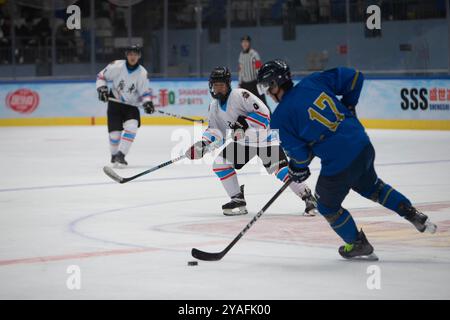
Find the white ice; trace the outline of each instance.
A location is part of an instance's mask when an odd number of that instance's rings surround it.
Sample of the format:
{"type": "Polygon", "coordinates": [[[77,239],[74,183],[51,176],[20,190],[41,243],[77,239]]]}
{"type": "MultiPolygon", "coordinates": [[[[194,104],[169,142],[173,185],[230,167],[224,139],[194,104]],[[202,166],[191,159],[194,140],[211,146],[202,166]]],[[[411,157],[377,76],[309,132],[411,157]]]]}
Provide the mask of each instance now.
{"type": "MultiPolygon", "coordinates": [[[[379,176],[405,194],[437,224],[439,230],[434,235],[418,233],[409,223],[378,205],[351,193],[344,203],[364,230],[381,261],[376,262],[352,262],[341,259],[336,250],[342,243],[321,216],[310,218],[299,216],[304,207],[291,191],[286,191],[224,258],[216,262],[199,262],[198,267],[187,266],[193,246],[206,251],[220,251],[234,238],[251,218],[282,185],[275,177],[263,174],[257,162],[247,166],[239,172],[239,181],[246,184],[246,196],[250,213],[240,217],[224,217],[220,206],[227,201],[227,195],[208,164],[183,164],[170,166],[121,186],[104,175],[101,168],[110,161],[106,128],[97,127],[34,127],[0,128],[0,299],[120,299],[367,299],[450,299],[450,132],[368,130],[376,149],[379,176]],[[66,272],[72,265],[79,266],[81,288],[70,290],[67,285],[75,274],[66,272]],[[372,287],[377,284],[372,275],[379,275],[379,289],[372,287]],[[372,265],[376,266],[376,274],[370,274],[372,265]]],[[[171,140],[173,132],[193,131],[192,127],[142,127],[127,159],[131,167],[118,172],[127,177],[170,159],[172,150],[180,142],[171,140]]],[[[308,182],[313,189],[318,175],[319,162],[314,160],[308,182]]]]}

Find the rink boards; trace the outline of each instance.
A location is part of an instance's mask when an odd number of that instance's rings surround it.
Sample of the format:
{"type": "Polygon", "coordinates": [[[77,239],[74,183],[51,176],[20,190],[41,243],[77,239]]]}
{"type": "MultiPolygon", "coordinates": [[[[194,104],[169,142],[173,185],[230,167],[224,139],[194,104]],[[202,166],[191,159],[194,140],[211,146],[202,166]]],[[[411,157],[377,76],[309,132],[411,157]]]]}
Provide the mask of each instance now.
{"type": "MultiPolygon", "coordinates": [[[[367,128],[450,130],[450,79],[444,78],[382,79],[369,79],[365,81],[357,109],[358,116],[367,128]]],[[[38,82],[0,82],[0,126],[91,125],[106,125],[106,105],[98,100],[94,82],[84,81],[42,81],[38,82]]],[[[205,118],[207,114],[208,104],[211,99],[206,79],[195,80],[186,78],[170,80],[160,79],[150,81],[153,102],[157,108],[167,112],[197,118],[205,118]]],[[[149,116],[142,113],[142,124],[147,125],[180,125],[191,123],[176,118],[154,115],[149,116]]],[[[270,100],[269,105],[273,111],[277,106],[270,100]]],[[[233,81],[233,86],[237,88],[237,83],[233,81]]]]}

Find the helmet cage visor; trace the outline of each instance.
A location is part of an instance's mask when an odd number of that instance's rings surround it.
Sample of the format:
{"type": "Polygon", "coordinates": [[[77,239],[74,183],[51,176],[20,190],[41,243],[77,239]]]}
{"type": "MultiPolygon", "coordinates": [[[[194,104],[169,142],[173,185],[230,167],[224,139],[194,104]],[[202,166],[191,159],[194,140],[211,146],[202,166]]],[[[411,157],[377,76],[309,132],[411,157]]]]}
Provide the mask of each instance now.
{"type": "Polygon", "coordinates": [[[231,90],[231,85],[230,81],[227,80],[229,79],[219,78],[211,78],[209,81],[209,90],[212,97],[218,99],[222,99],[226,97],[229,93],[231,90]],[[227,86],[227,93],[224,94],[220,93],[216,93],[214,90],[214,83],[222,83],[227,86]]]}
{"type": "Polygon", "coordinates": [[[257,85],[258,93],[261,95],[267,95],[270,93],[269,90],[278,86],[277,82],[274,80],[270,80],[272,81],[267,81],[258,83],[257,85]]]}

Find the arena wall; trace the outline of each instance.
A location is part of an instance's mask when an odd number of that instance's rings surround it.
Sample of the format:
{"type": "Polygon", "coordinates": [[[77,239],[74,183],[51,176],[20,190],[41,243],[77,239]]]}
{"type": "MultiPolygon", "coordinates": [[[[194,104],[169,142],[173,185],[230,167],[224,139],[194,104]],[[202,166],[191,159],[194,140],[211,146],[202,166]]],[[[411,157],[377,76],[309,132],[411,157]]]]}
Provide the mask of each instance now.
{"type": "MultiPolygon", "coordinates": [[[[400,129],[450,130],[450,77],[430,78],[366,79],[357,108],[358,116],[367,128],[400,129]]],[[[106,105],[98,100],[94,81],[40,81],[38,82],[0,82],[0,126],[59,125],[106,125],[106,105]]],[[[156,79],[150,81],[155,106],[161,110],[171,113],[197,118],[205,118],[210,100],[207,79],[194,80],[190,79],[174,79],[168,80],[156,79]]],[[[147,125],[189,125],[190,122],[158,114],[147,115],[142,112],[142,124],[147,125]]],[[[273,111],[277,106],[270,100],[269,105],[273,111]]],[[[238,86],[234,80],[233,87],[238,86]]]]}

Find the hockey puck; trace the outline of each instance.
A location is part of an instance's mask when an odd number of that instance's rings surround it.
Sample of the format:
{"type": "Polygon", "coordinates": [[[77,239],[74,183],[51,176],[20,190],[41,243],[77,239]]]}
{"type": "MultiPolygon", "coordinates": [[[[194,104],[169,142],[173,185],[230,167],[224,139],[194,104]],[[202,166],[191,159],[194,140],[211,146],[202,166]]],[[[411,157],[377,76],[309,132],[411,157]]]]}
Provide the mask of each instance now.
{"type": "Polygon", "coordinates": [[[198,262],[196,261],[188,261],[188,266],[197,266],[198,264],[198,262]]]}

